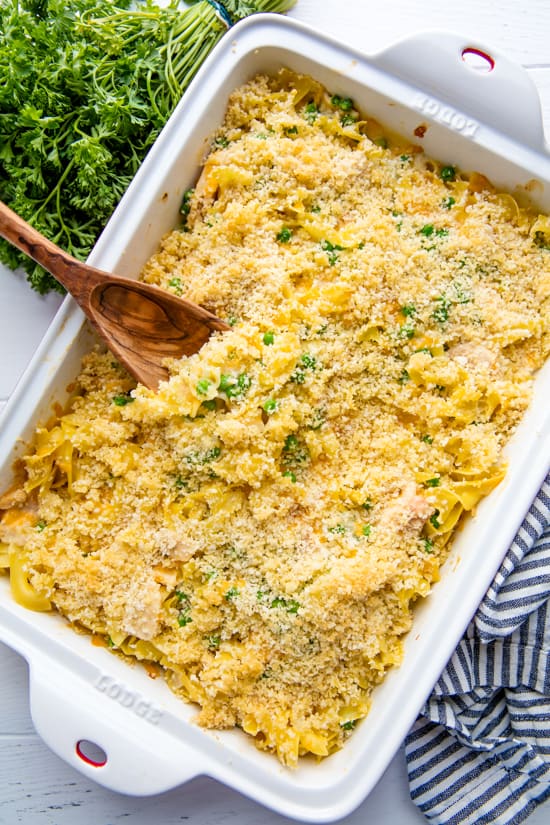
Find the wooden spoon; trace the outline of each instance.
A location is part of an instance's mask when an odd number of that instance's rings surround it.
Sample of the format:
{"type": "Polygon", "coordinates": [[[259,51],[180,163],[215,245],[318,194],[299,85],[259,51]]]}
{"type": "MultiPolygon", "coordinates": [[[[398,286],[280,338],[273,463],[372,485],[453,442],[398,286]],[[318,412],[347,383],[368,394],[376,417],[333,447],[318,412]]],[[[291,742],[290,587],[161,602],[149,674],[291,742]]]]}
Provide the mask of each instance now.
{"type": "Polygon", "coordinates": [[[62,284],[77,302],[113,354],[140,383],[156,391],[160,382],[170,376],[162,360],[168,357],[179,357],[196,353],[215,330],[225,331],[230,327],[205,309],[152,285],[106,273],[77,260],[43,236],[0,201],[0,236],[40,264],[62,284]]]}

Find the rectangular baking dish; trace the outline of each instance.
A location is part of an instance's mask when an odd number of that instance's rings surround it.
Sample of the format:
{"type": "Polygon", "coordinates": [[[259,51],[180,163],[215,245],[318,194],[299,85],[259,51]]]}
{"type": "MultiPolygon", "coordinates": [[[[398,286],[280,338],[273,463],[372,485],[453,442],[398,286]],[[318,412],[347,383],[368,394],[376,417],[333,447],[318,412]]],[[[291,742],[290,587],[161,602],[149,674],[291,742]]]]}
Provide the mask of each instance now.
{"type": "MultiPolygon", "coordinates": [[[[177,699],[160,679],[152,680],[141,666],[132,667],[73,631],[58,615],[30,613],[13,602],[6,577],[0,579],[0,638],[29,660],[31,712],[37,731],[53,751],[85,775],[108,788],[125,794],[148,795],[168,790],[200,774],[209,775],[286,816],[318,823],[340,819],[354,809],[374,787],[398,748],[477,607],[548,469],[550,453],[550,364],[540,371],[529,412],[506,450],[510,468],[505,479],[463,527],[430,597],[417,608],[413,627],[406,640],[404,662],[376,689],[371,711],[342,750],[319,763],[305,759],[294,772],[283,768],[274,757],[261,752],[239,731],[215,732],[203,730],[192,722],[196,710],[177,699]],[[83,759],[76,744],[84,739],[97,743],[106,752],[106,764],[96,765],[83,759]]],[[[258,72],[276,71],[283,66],[312,75],[334,93],[352,97],[362,109],[399,134],[422,144],[428,155],[467,171],[481,171],[498,186],[533,200],[542,211],[550,211],[550,158],[545,143],[537,93],[526,72],[483,46],[441,32],[418,35],[372,57],[363,56],[291,20],[272,15],[255,15],[234,27],[207,60],[146,159],[90,256],[92,265],[134,278],[165,232],[177,225],[182,195],[195,181],[212,132],[221,122],[230,92],[258,72]],[[485,54],[487,73],[479,72],[463,61],[463,50],[485,54]],[[414,138],[421,125],[424,138],[414,138]]],[[[66,299],[5,410],[0,427],[0,490],[10,487],[14,460],[21,455],[36,425],[50,416],[53,402],[63,402],[68,387],[94,339],[72,299],[66,299]]]]}

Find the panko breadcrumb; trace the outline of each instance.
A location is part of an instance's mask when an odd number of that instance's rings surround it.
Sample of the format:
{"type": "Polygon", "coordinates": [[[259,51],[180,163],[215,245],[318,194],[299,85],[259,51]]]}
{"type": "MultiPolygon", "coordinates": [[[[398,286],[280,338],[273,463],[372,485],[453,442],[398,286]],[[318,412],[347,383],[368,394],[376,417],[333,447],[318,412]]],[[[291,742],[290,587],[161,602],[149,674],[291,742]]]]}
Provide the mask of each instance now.
{"type": "Polygon", "coordinates": [[[430,591],[458,523],[504,476],[502,449],[529,403],[534,373],[547,358],[549,337],[550,223],[494,189],[485,178],[427,158],[418,147],[392,137],[345,98],[330,94],[315,81],[284,70],[275,77],[259,76],[234,92],[197,184],[184,198],[182,226],[169,234],[144,270],[142,278],[206,307],[231,324],[230,331],[214,334],[197,355],[169,363],[171,378],[155,393],[135,384],[109,354],[97,350],[86,357],[70,407],[41,431],[26,461],[26,505],[17,500],[7,511],[2,530],[34,591],[79,627],[104,636],[115,650],[163,665],[167,681],[180,697],[200,705],[199,724],[213,728],[238,726],[291,767],[307,752],[322,758],[337,749],[369,709],[372,690],[401,658],[402,637],[410,629],[412,604],[430,591]]]}

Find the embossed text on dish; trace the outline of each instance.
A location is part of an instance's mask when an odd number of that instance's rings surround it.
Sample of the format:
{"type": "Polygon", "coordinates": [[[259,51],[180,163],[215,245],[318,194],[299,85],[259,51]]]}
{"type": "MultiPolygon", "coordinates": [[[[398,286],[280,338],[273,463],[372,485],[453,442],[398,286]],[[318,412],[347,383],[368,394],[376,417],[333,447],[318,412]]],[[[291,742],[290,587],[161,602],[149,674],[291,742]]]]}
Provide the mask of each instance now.
{"type": "Polygon", "coordinates": [[[473,137],[479,128],[479,123],[451,107],[436,100],[422,93],[416,93],[412,101],[412,106],[419,111],[435,120],[468,137],[473,137]]]}
{"type": "Polygon", "coordinates": [[[138,716],[152,724],[157,725],[162,717],[162,711],[151,702],[145,699],[139,692],[129,689],[124,683],[116,681],[113,677],[103,674],[98,677],[94,685],[95,688],[124,707],[130,709],[138,716]]]}

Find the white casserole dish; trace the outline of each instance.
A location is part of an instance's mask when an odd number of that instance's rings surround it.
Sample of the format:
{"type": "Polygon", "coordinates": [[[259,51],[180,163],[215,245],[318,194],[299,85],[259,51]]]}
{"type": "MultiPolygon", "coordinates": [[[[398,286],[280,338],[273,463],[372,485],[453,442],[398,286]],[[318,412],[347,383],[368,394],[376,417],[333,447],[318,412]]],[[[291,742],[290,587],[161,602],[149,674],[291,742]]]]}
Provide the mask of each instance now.
{"type": "MultiPolygon", "coordinates": [[[[550,465],[550,367],[549,363],[538,375],[532,407],[507,449],[509,474],[463,528],[428,600],[417,609],[413,628],[406,640],[404,661],[375,692],[371,711],[342,750],[318,764],[306,760],[293,772],[282,767],[273,756],[257,751],[249,737],[237,731],[211,732],[192,724],[195,708],[181,703],[160,679],[153,681],[141,667],[132,667],[75,633],[57,615],[30,613],[12,601],[6,577],[0,580],[0,638],[29,660],[31,710],[36,729],[53,751],[90,778],[115,791],[136,795],[154,794],[176,786],[199,774],[209,775],[287,816],[318,823],[336,820],[351,812],[373,788],[401,743],[484,594],[550,465]],[[98,768],[82,759],[75,747],[80,740],[92,740],[104,749],[108,761],[98,768]]],[[[462,61],[464,48],[489,50],[454,36],[434,32],[408,39],[373,57],[366,58],[288,19],[260,14],[235,26],[206,62],[140,170],[89,258],[92,265],[133,277],[155,249],[161,236],[176,225],[183,192],[194,183],[211,133],[221,122],[229,92],[259,71],[275,71],[283,65],[312,75],[332,92],[353,97],[360,108],[394,131],[419,143],[413,132],[420,124],[427,127],[422,142],[427,154],[465,169],[483,172],[499,187],[528,194],[541,210],[550,211],[550,157],[545,146],[537,93],[526,72],[492,51],[493,70],[481,74],[462,61]]],[[[49,416],[53,402],[64,400],[67,386],[78,372],[80,359],[94,340],[72,300],[67,298],[5,410],[0,428],[0,491],[10,486],[13,463],[39,423],[49,416]]]]}

